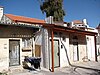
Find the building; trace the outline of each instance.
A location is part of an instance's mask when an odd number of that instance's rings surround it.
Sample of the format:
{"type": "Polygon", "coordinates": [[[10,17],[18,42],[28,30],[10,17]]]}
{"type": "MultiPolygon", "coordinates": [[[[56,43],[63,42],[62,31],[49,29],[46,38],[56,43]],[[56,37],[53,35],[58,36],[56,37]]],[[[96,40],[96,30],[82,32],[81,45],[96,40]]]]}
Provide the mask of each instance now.
{"type": "MultiPolygon", "coordinates": [[[[97,54],[96,47],[96,39],[97,31],[94,30],[96,29],[89,28],[87,24],[83,22],[75,21],[74,22],[68,23],[59,23],[59,26],[56,22],[56,25],[53,21],[53,24],[47,24],[43,25],[43,26],[39,34],[36,39],[38,40],[34,43],[36,43],[40,45],[41,45],[41,52],[42,62],[42,66],[44,66],[46,68],[51,69],[49,70],[54,71],[54,68],[61,67],[69,66],[70,65],[76,62],[93,61],[97,61],[97,56],[96,52],[97,54]]],[[[86,22],[86,20],[84,21],[86,22]]]]}
{"type": "Polygon", "coordinates": [[[97,52],[98,60],[100,63],[100,24],[95,28],[98,30],[97,43],[97,52]]]}
{"type": "Polygon", "coordinates": [[[3,71],[7,71],[10,67],[15,66],[22,66],[22,62],[23,62],[25,56],[29,56],[30,57],[34,56],[35,45],[34,38],[35,34],[39,31],[41,25],[40,24],[45,22],[42,20],[40,20],[32,18],[25,17],[21,16],[17,16],[17,15],[0,13],[0,17],[2,14],[2,17],[0,23],[0,72],[3,71]]]}

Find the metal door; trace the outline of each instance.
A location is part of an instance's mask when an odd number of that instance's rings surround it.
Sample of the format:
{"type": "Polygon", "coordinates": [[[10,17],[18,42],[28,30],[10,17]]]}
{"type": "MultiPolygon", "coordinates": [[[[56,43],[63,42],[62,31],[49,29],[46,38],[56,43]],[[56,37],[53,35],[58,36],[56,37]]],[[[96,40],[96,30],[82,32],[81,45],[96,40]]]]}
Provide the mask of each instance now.
{"type": "Polygon", "coordinates": [[[58,42],[59,41],[54,41],[54,67],[59,67],[59,52],[58,45],[59,47],[58,42]]]}
{"type": "MultiPolygon", "coordinates": [[[[60,66],[60,56],[59,53],[60,55],[59,46],[59,40],[54,40],[54,66],[55,68],[60,66]]],[[[51,52],[50,51],[50,56],[53,56],[52,55],[51,53],[53,52],[51,52]]],[[[51,40],[50,42],[50,49],[51,47],[51,40]]],[[[50,58],[50,61],[52,62],[51,58],[53,57],[50,58]]],[[[51,62],[50,64],[51,66],[51,62]]]]}
{"type": "Polygon", "coordinates": [[[20,54],[19,51],[20,49],[19,40],[10,40],[9,43],[9,61],[10,59],[9,65],[12,66],[19,65],[20,54]]]}

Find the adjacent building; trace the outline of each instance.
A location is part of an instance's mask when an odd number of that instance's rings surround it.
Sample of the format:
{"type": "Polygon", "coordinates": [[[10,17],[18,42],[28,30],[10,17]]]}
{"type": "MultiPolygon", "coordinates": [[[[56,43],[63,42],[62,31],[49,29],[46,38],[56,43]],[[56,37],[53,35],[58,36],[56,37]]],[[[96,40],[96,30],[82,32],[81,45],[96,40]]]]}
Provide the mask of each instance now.
{"type": "Polygon", "coordinates": [[[98,61],[100,61],[100,24],[95,28],[98,30],[97,41],[97,51],[98,61]]]}
{"type": "Polygon", "coordinates": [[[97,61],[97,56],[96,56],[97,51],[96,46],[96,40],[97,30],[89,27],[86,21],[86,19],[82,20],[84,21],[78,21],[80,20],[73,21],[69,23],[66,22],[62,23],[64,22],[58,23],[59,24],[53,22],[53,24],[47,24],[43,25],[42,29],[41,30],[39,35],[37,35],[37,37],[40,36],[35,43],[40,44],[42,48],[41,49],[42,65],[46,68],[50,69],[50,70],[54,71],[54,68],[61,67],[69,66],[70,65],[76,62],[93,61],[97,61]]]}

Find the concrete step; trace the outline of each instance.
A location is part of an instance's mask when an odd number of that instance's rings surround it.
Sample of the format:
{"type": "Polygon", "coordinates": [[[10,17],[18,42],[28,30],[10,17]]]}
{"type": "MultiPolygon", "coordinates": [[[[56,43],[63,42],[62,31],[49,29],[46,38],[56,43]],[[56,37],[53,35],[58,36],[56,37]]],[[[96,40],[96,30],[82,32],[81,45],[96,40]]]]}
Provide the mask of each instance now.
{"type": "Polygon", "coordinates": [[[10,67],[9,68],[9,73],[15,72],[13,73],[20,72],[24,71],[24,70],[22,66],[12,66],[10,67]]]}

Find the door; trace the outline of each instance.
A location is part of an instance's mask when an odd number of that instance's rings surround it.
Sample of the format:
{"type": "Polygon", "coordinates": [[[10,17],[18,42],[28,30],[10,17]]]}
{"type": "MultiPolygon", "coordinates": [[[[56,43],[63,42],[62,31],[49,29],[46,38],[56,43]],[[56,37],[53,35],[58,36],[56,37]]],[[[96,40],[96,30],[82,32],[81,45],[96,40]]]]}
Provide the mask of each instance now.
{"type": "MultiPolygon", "coordinates": [[[[59,51],[59,40],[54,40],[54,66],[55,68],[60,66],[60,55],[59,54],[60,54],[60,51],[59,51]]],[[[50,48],[51,48],[51,41],[50,41],[50,48]]],[[[51,59],[53,58],[51,57],[50,61],[52,62],[52,60],[51,59]]],[[[49,55],[52,56],[52,54],[49,55]]],[[[49,52],[52,53],[52,52],[49,52]]],[[[52,50],[51,50],[52,51],[52,50]]]]}
{"type": "Polygon", "coordinates": [[[79,59],[79,55],[78,48],[78,44],[79,43],[75,42],[73,44],[73,61],[78,61],[79,59]]]}
{"type": "Polygon", "coordinates": [[[41,57],[41,45],[35,45],[35,57],[41,57]]]}
{"type": "Polygon", "coordinates": [[[20,56],[20,47],[19,43],[20,45],[19,40],[10,40],[9,43],[9,61],[10,59],[9,64],[11,66],[19,65],[19,64],[20,60],[19,62],[20,56]]]}
{"type": "Polygon", "coordinates": [[[55,40],[54,43],[54,67],[59,67],[59,48],[58,50],[59,46],[58,48],[59,45],[57,40],[55,40]]]}

